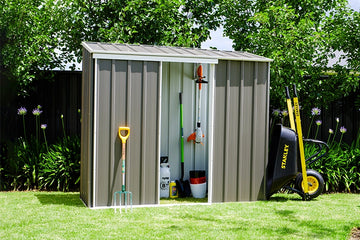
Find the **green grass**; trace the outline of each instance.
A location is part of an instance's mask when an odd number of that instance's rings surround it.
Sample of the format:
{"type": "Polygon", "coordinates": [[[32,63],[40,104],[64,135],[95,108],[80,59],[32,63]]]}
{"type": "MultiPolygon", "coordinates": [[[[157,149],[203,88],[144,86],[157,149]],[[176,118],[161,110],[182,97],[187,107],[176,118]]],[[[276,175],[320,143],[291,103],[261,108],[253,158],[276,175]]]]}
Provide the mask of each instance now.
{"type": "Polygon", "coordinates": [[[183,205],[141,208],[133,208],[133,212],[114,213],[113,209],[94,210],[84,207],[79,198],[79,193],[43,192],[0,192],[0,239],[349,239],[351,229],[360,225],[360,194],[337,194],[323,195],[312,201],[304,202],[297,195],[289,194],[277,194],[268,201],[227,203],[223,204],[201,205],[183,205]]]}

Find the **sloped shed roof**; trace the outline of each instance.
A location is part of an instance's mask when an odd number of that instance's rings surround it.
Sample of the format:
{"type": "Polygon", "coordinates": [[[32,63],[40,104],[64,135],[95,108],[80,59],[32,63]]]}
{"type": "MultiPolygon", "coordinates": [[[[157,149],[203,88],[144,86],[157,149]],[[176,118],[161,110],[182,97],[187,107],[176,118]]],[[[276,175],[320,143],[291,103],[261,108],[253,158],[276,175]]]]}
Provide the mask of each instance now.
{"type": "Polygon", "coordinates": [[[153,61],[175,62],[204,63],[213,63],[217,64],[219,60],[251,61],[254,62],[268,62],[272,61],[271,59],[246,52],[234,51],[225,51],[202,49],[194,48],[174,47],[164,46],[142,45],[119,44],[113,43],[83,42],[83,47],[93,54],[93,58],[106,59],[125,59],[130,60],[153,61]]]}

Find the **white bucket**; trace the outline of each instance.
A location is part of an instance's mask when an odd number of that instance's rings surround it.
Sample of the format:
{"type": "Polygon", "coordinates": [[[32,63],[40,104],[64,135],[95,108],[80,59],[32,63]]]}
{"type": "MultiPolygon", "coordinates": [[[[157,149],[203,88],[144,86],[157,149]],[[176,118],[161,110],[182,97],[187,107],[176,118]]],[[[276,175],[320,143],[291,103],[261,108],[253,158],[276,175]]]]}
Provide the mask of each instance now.
{"type": "Polygon", "coordinates": [[[194,198],[205,198],[206,194],[206,181],[205,183],[197,184],[190,184],[191,191],[194,198]]]}

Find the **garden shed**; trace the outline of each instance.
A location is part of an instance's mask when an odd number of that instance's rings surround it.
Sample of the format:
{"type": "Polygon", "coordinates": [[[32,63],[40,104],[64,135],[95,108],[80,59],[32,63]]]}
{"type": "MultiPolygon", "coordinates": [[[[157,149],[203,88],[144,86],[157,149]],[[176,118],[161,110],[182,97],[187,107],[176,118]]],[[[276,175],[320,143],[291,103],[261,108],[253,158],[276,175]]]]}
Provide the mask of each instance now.
{"type": "Polygon", "coordinates": [[[254,201],[265,198],[265,178],[268,153],[269,91],[269,79],[270,59],[244,52],[209,50],[192,48],[104,43],[83,42],[82,114],[81,153],[81,173],[80,196],[85,204],[90,208],[112,207],[113,193],[121,190],[121,141],[118,136],[118,126],[129,126],[131,130],[126,147],[126,190],[133,192],[133,205],[156,205],[160,203],[160,158],[166,156],[170,166],[170,177],[172,181],[180,178],[180,142],[181,138],[179,92],[183,94],[183,133],[185,138],[184,153],[185,179],[189,179],[189,170],[206,170],[208,202],[254,201]],[[202,144],[196,144],[185,139],[195,130],[199,114],[204,138],[202,144]],[[196,69],[201,63],[205,78],[208,83],[203,85],[201,92],[196,89],[196,69]],[[199,91],[201,96],[201,108],[197,107],[199,91]]]}

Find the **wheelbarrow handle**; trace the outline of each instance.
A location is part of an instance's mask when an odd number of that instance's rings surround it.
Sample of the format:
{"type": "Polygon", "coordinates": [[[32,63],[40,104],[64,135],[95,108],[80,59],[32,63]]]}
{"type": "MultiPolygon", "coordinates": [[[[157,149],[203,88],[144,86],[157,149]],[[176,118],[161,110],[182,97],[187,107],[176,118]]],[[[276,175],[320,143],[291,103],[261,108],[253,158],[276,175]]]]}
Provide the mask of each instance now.
{"type": "Polygon", "coordinates": [[[298,98],[296,97],[298,97],[297,93],[296,84],[293,84],[294,97],[298,98]]]}
{"type": "Polygon", "coordinates": [[[287,100],[288,99],[290,99],[290,95],[288,86],[285,86],[285,91],[287,100]]]}
{"type": "Polygon", "coordinates": [[[126,143],[127,140],[130,134],[130,128],[128,127],[119,127],[119,129],[118,133],[119,137],[122,141],[123,144],[126,143]],[[121,131],[126,131],[126,135],[122,135],[121,131]]]}

